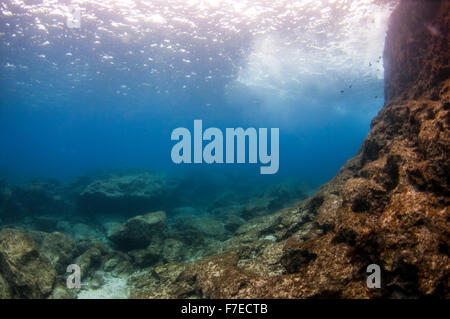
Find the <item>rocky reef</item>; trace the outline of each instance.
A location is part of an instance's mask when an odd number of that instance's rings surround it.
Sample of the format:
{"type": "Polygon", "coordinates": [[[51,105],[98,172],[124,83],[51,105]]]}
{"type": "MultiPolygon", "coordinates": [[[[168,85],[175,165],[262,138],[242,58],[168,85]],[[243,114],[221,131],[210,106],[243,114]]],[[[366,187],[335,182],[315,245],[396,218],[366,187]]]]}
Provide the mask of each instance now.
{"type": "Polygon", "coordinates": [[[235,192],[208,195],[209,201],[188,201],[200,190],[187,187],[191,181],[148,173],[116,174],[81,179],[67,186],[54,182],[16,186],[0,183],[0,298],[289,298],[387,298],[450,297],[448,287],[450,268],[449,250],[450,244],[449,194],[450,150],[450,94],[448,38],[450,4],[446,1],[402,1],[392,14],[385,46],[385,105],[371,123],[371,130],[355,157],[347,161],[335,177],[307,199],[303,187],[278,185],[240,196],[235,192]],[[66,266],[73,263],[81,267],[82,288],[66,289],[66,266]],[[381,266],[381,289],[367,288],[367,267],[370,263],[381,266]]]}
{"type": "MultiPolygon", "coordinates": [[[[171,177],[147,172],[118,173],[82,178],[67,184],[55,182],[35,182],[13,185],[6,183],[1,184],[0,219],[0,286],[1,298],[126,298],[130,296],[132,285],[127,281],[132,274],[153,273],[155,268],[173,263],[184,263],[216,254],[222,243],[242,231],[241,226],[256,216],[262,218],[275,212],[280,208],[305,197],[302,186],[286,183],[261,187],[255,192],[247,191],[244,195],[236,191],[215,194],[211,193],[203,199],[196,197],[194,202],[189,199],[199,190],[192,186],[185,191],[185,185],[193,185],[189,177],[175,179],[171,177]],[[82,287],[78,289],[66,289],[67,265],[76,264],[81,268],[82,287]],[[151,208],[165,206],[169,211],[152,211],[151,208]],[[22,194],[33,194],[32,198],[23,198],[22,194]],[[30,213],[34,207],[38,208],[34,213],[30,213]]],[[[248,186],[235,184],[236,188],[248,186]]]]}

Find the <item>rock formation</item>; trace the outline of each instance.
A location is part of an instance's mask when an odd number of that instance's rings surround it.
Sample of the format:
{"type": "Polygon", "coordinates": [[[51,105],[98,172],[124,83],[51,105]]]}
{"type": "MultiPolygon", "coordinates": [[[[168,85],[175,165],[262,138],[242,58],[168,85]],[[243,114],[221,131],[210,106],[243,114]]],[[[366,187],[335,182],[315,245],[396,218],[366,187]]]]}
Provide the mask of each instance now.
{"type": "Polygon", "coordinates": [[[128,251],[135,249],[144,248],[153,242],[158,241],[162,241],[167,235],[167,224],[166,215],[164,211],[160,211],[137,216],[130,219],[118,227],[112,230],[111,234],[109,234],[108,238],[121,249],[128,251]]]}
{"type": "Polygon", "coordinates": [[[29,234],[22,231],[9,229],[5,229],[0,232],[0,293],[10,297],[21,298],[45,298],[52,292],[56,277],[56,271],[48,260],[44,257],[40,255],[36,244],[29,234]]]}
{"type": "Polygon", "coordinates": [[[80,213],[94,215],[103,213],[109,215],[116,213],[123,215],[133,216],[150,211],[165,208],[170,201],[170,195],[174,192],[178,185],[177,181],[170,179],[165,176],[147,173],[136,174],[116,176],[111,176],[107,178],[94,180],[81,191],[77,199],[78,209],[80,213]]]}

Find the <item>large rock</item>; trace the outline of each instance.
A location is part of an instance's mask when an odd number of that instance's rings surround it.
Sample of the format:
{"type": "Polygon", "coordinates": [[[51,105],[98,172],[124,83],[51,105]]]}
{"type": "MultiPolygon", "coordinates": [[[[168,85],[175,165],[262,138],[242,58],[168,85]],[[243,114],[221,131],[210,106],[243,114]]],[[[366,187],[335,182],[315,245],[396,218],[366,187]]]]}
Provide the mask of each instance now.
{"type": "Polygon", "coordinates": [[[60,283],[56,285],[48,299],[75,299],[76,295],[72,288],[71,290],[65,286],[65,281],[64,284],[60,283]]]}
{"type": "Polygon", "coordinates": [[[11,288],[14,297],[21,298],[46,298],[52,291],[56,276],[56,271],[48,260],[39,254],[35,241],[26,233],[22,231],[10,229],[5,229],[0,232],[0,272],[11,288]]]}
{"type": "Polygon", "coordinates": [[[119,248],[126,251],[142,249],[148,246],[152,241],[159,240],[167,236],[167,221],[165,212],[161,211],[155,212],[137,216],[130,219],[116,228],[108,235],[108,239],[112,242],[119,248]]]}
{"type": "Polygon", "coordinates": [[[117,176],[96,180],[83,189],[79,195],[77,201],[79,211],[85,214],[114,214],[127,215],[131,216],[144,213],[147,211],[162,209],[173,200],[172,194],[178,185],[177,181],[161,175],[146,173],[137,174],[117,176]]]}
{"type": "Polygon", "coordinates": [[[65,275],[66,273],[67,266],[73,263],[75,258],[78,254],[78,249],[75,241],[71,238],[59,232],[50,233],[38,232],[31,232],[31,235],[38,245],[40,253],[48,259],[54,267],[58,274],[59,275],[65,275]]]}
{"type": "Polygon", "coordinates": [[[101,273],[107,272],[115,276],[132,272],[133,269],[130,256],[123,252],[113,250],[98,240],[92,239],[84,239],[78,242],[79,251],[81,255],[77,257],[74,263],[80,266],[81,272],[81,278],[82,284],[93,280],[97,281],[96,277],[101,277],[101,273]]]}
{"type": "Polygon", "coordinates": [[[100,269],[102,265],[102,260],[103,254],[102,250],[97,247],[93,246],[86,251],[76,259],[75,263],[80,267],[81,275],[81,280],[85,280],[88,277],[92,276],[96,270],[100,269]]]}
{"type": "Polygon", "coordinates": [[[158,262],[161,258],[163,254],[163,240],[155,238],[145,249],[134,250],[127,253],[132,257],[133,261],[133,265],[140,267],[145,267],[150,266],[158,262]]]}

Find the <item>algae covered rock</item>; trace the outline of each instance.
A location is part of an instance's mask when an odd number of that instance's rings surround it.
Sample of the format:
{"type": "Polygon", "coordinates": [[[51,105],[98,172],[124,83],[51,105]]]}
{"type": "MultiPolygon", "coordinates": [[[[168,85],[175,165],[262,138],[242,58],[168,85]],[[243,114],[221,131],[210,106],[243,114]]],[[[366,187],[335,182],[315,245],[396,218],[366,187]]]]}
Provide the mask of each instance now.
{"type": "Polygon", "coordinates": [[[1,273],[0,274],[0,299],[8,299],[12,298],[11,290],[9,285],[7,281],[3,277],[1,273]]]}
{"type": "Polygon", "coordinates": [[[133,264],[139,267],[145,267],[153,265],[159,261],[162,255],[163,249],[163,242],[160,240],[156,240],[151,243],[144,249],[134,250],[128,253],[133,259],[133,264]]]}
{"type": "Polygon", "coordinates": [[[0,233],[0,271],[3,277],[8,283],[14,293],[13,297],[24,298],[45,298],[51,293],[55,282],[56,272],[50,262],[38,252],[37,245],[30,235],[22,231],[10,229],[3,229],[0,233]]]}
{"type": "Polygon", "coordinates": [[[118,251],[114,251],[98,240],[89,240],[85,239],[81,242],[78,242],[79,250],[82,254],[77,257],[74,263],[80,266],[81,272],[81,279],[83,283],[87,279],[95,277],[98,271],[104,271],[118,275],[132,271],[131,258],[125,253],[118,251]]]}
{"type": "Polygon", "coordinates": [[[223,222],[217,219],[212,218],[208,216],[180,216],[175,219],[173,225],[171,226],[171,230],[174,236],[178,239],[189,245],[200,245],[209,239],[224,240],[228,237],[228,235],[223,222]]]}
{"type": "Polygon", "coordinates": [[[59,275],[65,274],[66,269],[68,265],[72,264],[74,259],[78,254],[78,249],[75,241],[71,238],[59,232],[49,233],[51,234],[40,232],[32,232],[32,237],[37,243],[39,247],[39,251],[48,259],[55,268],[59,275]]]}
{"type": "Polygon", "coordinates": [[[48,299],[75,299],[75,294],[68,289],[64,286],[62,285],[58,285],[52,292],[48,299]]]}
{"type": "Polygon", "coordinates": [[[80,266],[82,278],[91,275],[96,269],[100,267],[102,258],[102,253],[99,249],[95,247],[91,247],[91,248],[78,257],[76,261],[76,264],[80,266]]]}
{"type": "Polygon", "coordinates": [[[178,186],[178,182],[163,175],[159,174],[142,173],[136,174],[116,176],[111,176],[107,178],[94,180],[82,190],[78,196],[77,202],[79,211],[85,214],[118,214],[122,215],[126,214],[131,215],[141,214],[149,211],[161,209],[173,200],[172,194],[178,186]]]}
{"type": "Polygon", "coordinates": [[[112,242],[119,248],[126,251],[145,248],[154,240],[159,240],[167,236],[167,221],[165,212],[159,211],[137,216],[130,219],[109,233],[108,239],[112,242]]]}

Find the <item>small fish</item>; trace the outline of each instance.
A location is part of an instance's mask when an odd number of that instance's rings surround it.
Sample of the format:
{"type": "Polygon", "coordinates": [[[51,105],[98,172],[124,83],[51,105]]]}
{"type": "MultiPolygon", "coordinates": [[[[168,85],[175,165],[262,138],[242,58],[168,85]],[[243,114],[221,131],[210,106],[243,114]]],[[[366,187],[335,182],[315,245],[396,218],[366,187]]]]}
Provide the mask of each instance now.
{"type": "Polygon", "coordinates": [[[373,66],[372,65],[371,61],[370,63],[369,61],[369,67],[373,66]]]}
{"type": "Polygon", "coordinates": [[[344,93],[344,90],[341,90],[340,92],[341,94],[344,93]]]}
{"type": "Polygon", "coordinates": [[[351,90],[352,86],[352,85],[350,85],[349,87],[351,90]]]}

